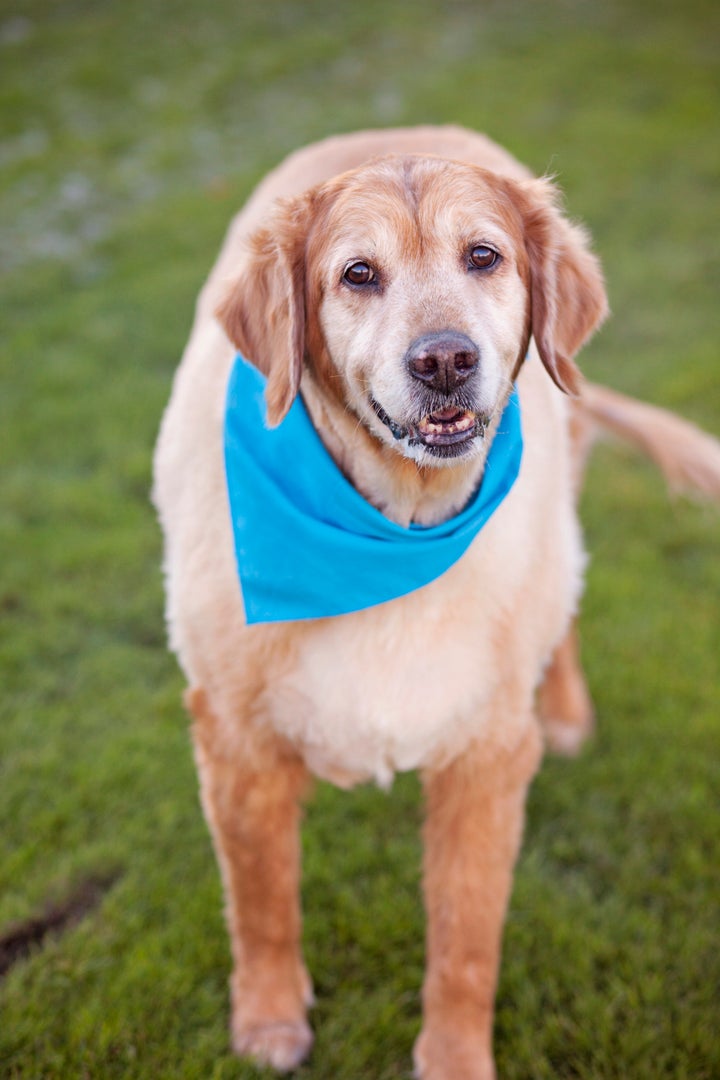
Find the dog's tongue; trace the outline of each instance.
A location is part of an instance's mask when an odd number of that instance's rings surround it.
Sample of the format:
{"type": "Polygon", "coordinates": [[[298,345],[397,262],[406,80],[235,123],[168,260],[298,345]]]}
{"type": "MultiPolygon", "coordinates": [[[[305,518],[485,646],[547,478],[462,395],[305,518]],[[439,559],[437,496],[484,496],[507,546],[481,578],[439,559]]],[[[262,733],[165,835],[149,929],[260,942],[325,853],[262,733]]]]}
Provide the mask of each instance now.
{"type": "Polygon", "coordinates": [[[429,415],[430,422],[451,422],[458,419],[463,416],[465,411],[454,406],[450,406],[439,410],[429,415]]]}

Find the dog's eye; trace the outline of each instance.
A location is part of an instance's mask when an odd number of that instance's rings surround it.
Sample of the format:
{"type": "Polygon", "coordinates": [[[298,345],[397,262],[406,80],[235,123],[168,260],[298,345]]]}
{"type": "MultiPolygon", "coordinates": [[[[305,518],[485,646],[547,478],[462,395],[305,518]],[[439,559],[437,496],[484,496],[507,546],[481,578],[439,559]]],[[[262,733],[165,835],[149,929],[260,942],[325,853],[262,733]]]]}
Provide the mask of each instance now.
{"type": "Polygon", "coordinates": [[[470,251],[470,260],[473,266],[480,269],[488,269],[495,265],[500,257],[496,251],[486,245],[477,245],[470,251]]]}
{"type": "Polygon", "coordinates": [[[374,272],[370,266],[362,261],[351,263],[345,270],[343,276],[344,280],[353,285],[360,286],[369,284],[374,281],[375,277],[374,272]]]}

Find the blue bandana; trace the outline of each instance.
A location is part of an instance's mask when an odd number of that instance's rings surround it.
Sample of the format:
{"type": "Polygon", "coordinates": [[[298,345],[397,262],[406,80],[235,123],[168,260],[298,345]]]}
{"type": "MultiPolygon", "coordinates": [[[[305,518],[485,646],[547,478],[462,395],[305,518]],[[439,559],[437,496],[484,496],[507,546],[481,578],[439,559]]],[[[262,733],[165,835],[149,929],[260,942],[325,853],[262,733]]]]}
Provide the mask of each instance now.
{"type": "Polygon", "coordinates": [[[237,563],[248,624],[337,616],[376,605],[406,594],[433,581],[459,560],[488,519],[510,490],[519,472],[523,444],[517,391],[512,394],[490,448],[480,489],[461,512],[441,525],[404,527],[392,522],[362,497],[342,474],[316,432],[300,396],[296,399],[284,421],[274,430],[265,426],[264,377],[238,354],[230,379],[227,396],[224,435],[226,475],[237,563]]]}

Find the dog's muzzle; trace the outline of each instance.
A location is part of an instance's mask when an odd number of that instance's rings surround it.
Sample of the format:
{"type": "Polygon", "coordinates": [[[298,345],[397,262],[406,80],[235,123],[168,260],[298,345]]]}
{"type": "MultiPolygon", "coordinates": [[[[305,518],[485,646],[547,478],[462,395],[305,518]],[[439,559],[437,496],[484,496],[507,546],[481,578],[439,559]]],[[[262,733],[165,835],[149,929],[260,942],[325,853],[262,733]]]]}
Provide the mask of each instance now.
{"type": "Polygon", "coordinates": [[[412,342],[405,355],[404,363],[413,385],[422,391],[430,410],[414,423],[403,425],[394,420],[373,397],[371,403],[376,415],[389,429],[396,440],[408,439],[408,446],[422,446],[438,456],[456,456],[464,452],[474,439],[484,436],[490,418],[469,407],[471,399],[466,385],[477,371],[480,358],[479,349],[466,334],[452,330],[443,330],[422,335],[412,342]]]}

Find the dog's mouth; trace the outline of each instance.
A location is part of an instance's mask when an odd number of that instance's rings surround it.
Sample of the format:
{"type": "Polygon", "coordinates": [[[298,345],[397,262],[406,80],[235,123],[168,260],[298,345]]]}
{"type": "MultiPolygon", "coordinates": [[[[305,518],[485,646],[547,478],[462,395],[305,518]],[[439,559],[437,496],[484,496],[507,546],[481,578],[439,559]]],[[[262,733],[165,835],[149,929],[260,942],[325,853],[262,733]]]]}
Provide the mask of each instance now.
{"type": "Polygon", "coordinates": [[[490,421],[489,417],[470,410],[451,405],[436,410],[424,416],[414,423],[402,425],[393,420],[373,397],[371,403],[376,415],[389,429],[396,440],[408,439],[408,446],[423,446],[439,456],[454,456],[468,448],[475,438],[482,438],[490,421]]]}
{"type": "Polygon", "coordinates": [[[484,434],[484,427],[477,414],[471,411],[452,407],[446,407],[424,417],[417,423],[417,435],[427,445],[449,445],[464,441],[468,438],[472,438],[480,433],[484,434]],[[482,432],[478,432],[478,422],[482,428],[482,432]]]}

